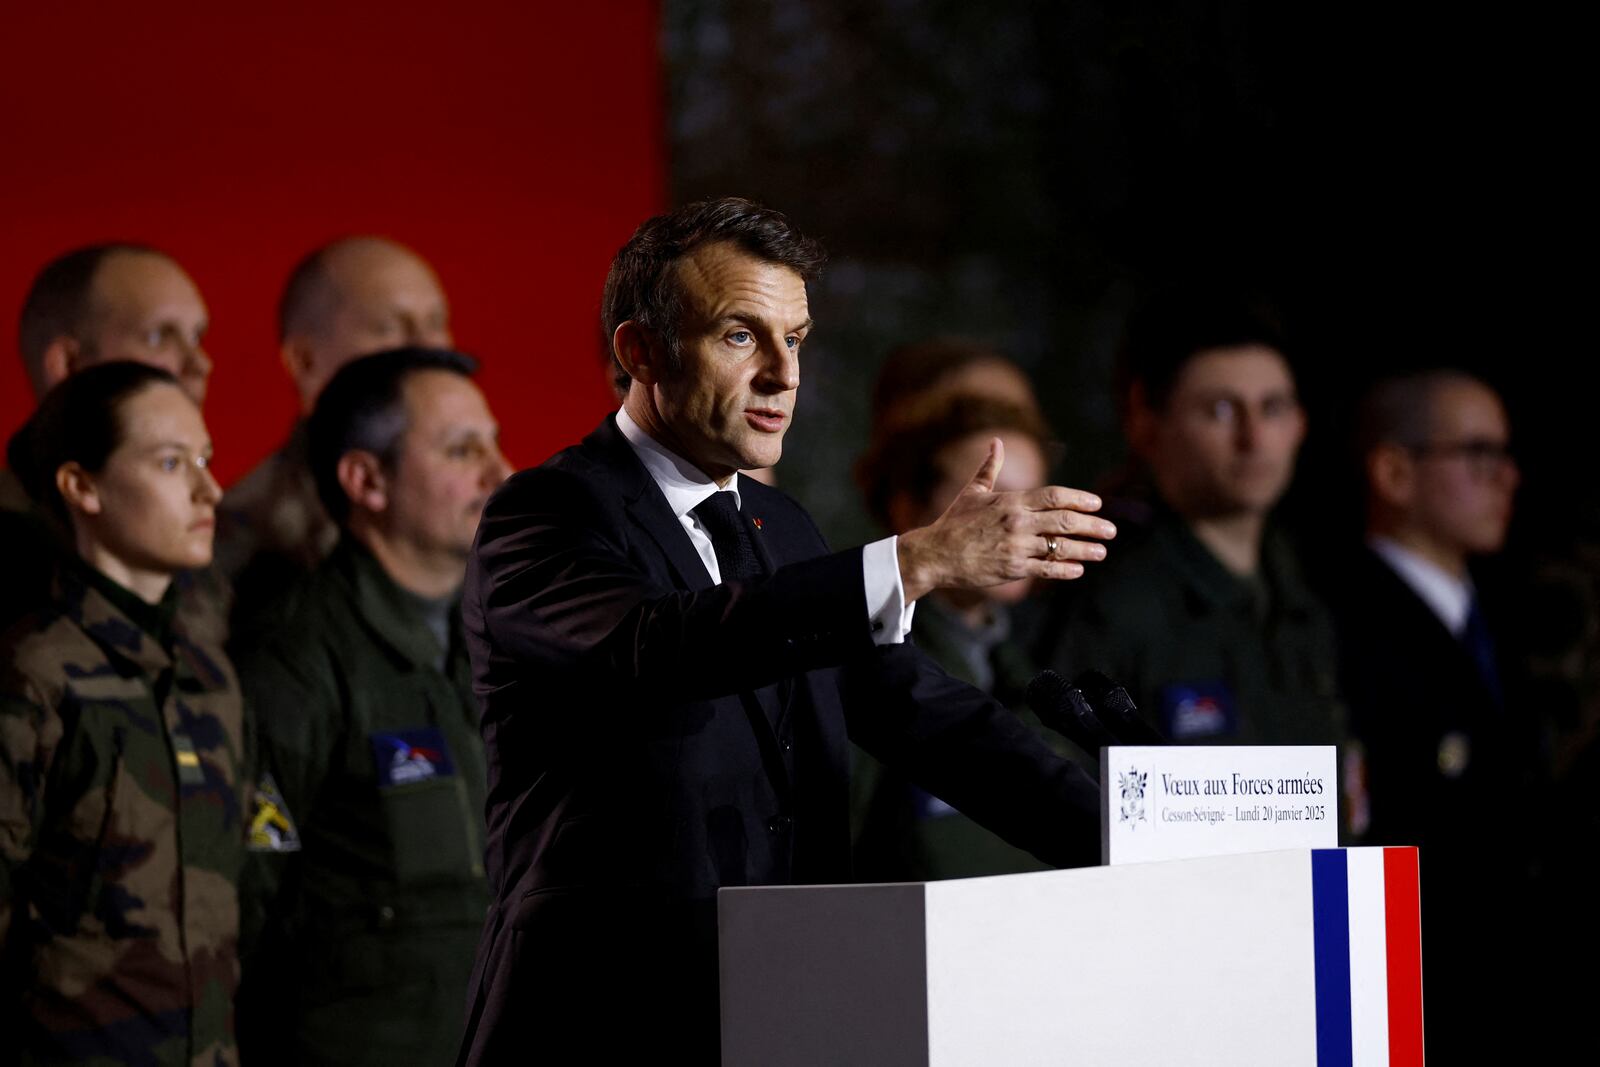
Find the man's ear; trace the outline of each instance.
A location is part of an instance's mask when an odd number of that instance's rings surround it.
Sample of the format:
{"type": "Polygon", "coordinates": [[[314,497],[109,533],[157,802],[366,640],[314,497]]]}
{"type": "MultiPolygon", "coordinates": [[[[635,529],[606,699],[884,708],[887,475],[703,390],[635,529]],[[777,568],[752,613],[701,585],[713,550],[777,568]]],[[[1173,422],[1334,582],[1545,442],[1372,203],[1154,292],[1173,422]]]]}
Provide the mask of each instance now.
{"type": "Polygon", "coordinates": [[[64,334],[51,341],[42,354],[41,365],[41,395],[68,378],[80,367],[81,347],[76,339],[64,334]]]}
{"type": "Polygon", "coordinates": [[[665,370],[665,350],[659,338],[632,319],[620,323],[614,332],[612,340],[613,351],[618,361],[633,380],[647,386],[655,384],[660,381],[665,370]]]}
{"type": "Polygon", "coordinates": [[[70,512],[91,515],[99,515],[104,508],[93,476],[75,461],[70,461],[57,468],[55,479],[56,488],[66,503],[70,512]]]}
{"type": "Polygon", "coordinates": [[[1369,489],[1378,500],[1393,508],[1405,509],[1410,507],[1416,492],[1416,459],[1409,450],[1399,444],[1383,443],[1372,448],[1364,461],[1369,489]]]}
{"type": "Polygon", "coordinates": [[[354,449],[342,454],[335,469],[339,483],[354,508],[374,513],[381,513],[387,509],[387,479],[377,455],[365,450],[354,449]]]}

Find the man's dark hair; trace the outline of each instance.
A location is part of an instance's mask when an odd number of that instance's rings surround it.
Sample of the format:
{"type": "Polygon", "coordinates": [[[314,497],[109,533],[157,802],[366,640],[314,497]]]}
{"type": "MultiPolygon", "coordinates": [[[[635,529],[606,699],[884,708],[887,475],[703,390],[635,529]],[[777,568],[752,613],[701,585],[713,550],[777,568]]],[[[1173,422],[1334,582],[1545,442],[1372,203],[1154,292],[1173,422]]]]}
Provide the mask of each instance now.
{"type": "Polygon", "coordinates": [[[470,356],[451,350],[409,346],[355,359],[339,369],[320,393],[308,423],[309,463],[320,499],[331,517],[342,526],[350,514],[350,501],[338,480],[338,463],[349,451],[360,450],[374,454],[385,468],[392,471],[407,424],[403,390],[406,379],[413,374],[436,369],[469,378],[477,372],[478,362],[470,356]]]}
{"type": "MultiPolygon", "coordinates": [[[[797,231],[782,213],[742,198],[729,197],[692,203],[644,222],[614,257],[603,291],[601,322],[607,352],[618,326],[629,319],[656,336],[665,346],[670,370],[681,367],[680,330],[684,308],[677,263],[704,245],[727,241],[757,259],[789,268],[808,283],[820,275],[826,256],[820,244],[797,231]]],[[[614,383],[619,392],[627,389],[630,378],[612,352],[611,359],[614,383]]]]}
{"type": "Polygon", "coordinates": [[[932,411],[875,438],[868,450],[858,461],[854,472],[869,512],[887,529],[893,529],[889,504],[897,493],[907,493],[920,504],[925,504],[945,474],[936,461],[942,449],[976,434],[1016,433],[1032,438],[1047,458],[1053,449],[1050,430],[1036,411],[990,397],[960,394],[952,396],[932,411]]]}
{"type": "Polygon", "coordinates": [[[70,525],[70,514],[56,484],[56,474],[65,463],[74,462],[93,474],[100,471],[124,439],[126,427],[120,411],[127,400],[151,386],[164,384],[182,388],[176,378],[165,370],[126,360],[93,365],[65,379],[45,394],[32,416],[9,440],[6,460],[31,498],[70,525]]]}
{"type": "Polygon", "coordinates": [[[1433,430],[1435,400],[1441,389],[1454,384],[1473,384],[1494,391],[1489,385],[1470,373],[1455,368],[1439,367],[1383,378],[1369,388],[1359,405],[1355,429],[1356,459],[1361,461],[1380,444],[1391,444],[1409,448],[1418,448],[1428,443],[1433,430]]]}
{"type": "Polygon", "coordinates": [[[93,313],[91,290],[95,276],[106,259],[116,253],[164,254],[148,246],[125,242],[108,242],[74,249],[47,263],[36,275],[24,300],[18,323],[18,347],[31,382],[36,392],[44,390],[43,361],[50,344],[63,335],[81,339],[88,333],[93,313]]]}
{"type": "Polygon", "coordinates": [[[1158,412],[1166,406],[1175,385],[1190,360],[1204,351],[1258,345],[1273,349],[1289,363],[1283,333],[1273,312],[1261,300],[1233,293],[1192,289],[1159,293],[1145,300],[1129,317],[1116,372],[1115,391],[1120,404],[1127,406],[1133,385],[1141,385],[1146,404],[1158,412]]]}

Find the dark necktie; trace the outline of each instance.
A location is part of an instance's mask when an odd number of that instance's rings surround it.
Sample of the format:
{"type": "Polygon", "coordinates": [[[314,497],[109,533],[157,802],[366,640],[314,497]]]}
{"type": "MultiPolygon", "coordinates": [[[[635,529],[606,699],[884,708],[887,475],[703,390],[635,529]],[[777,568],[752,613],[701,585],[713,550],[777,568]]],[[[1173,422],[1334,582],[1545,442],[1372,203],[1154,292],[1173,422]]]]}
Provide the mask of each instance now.
{"type": "Polygon", "coordinates": [[[1461,641],[1471,656],[1496,707],[1504,707],[1504,696],[1497,664],[1494,643],[1478,601],[1475,596],[1472,601],[1466,624],[1461,636],[1461,641]]]}
{"type": "Polygon", "coordinates": [[[742,517],[733,492],[716,491],[692,510],[711,538],[721,576],[722,582],[745,581],[760,577],[764,572],[747,523],[742,517]]]}

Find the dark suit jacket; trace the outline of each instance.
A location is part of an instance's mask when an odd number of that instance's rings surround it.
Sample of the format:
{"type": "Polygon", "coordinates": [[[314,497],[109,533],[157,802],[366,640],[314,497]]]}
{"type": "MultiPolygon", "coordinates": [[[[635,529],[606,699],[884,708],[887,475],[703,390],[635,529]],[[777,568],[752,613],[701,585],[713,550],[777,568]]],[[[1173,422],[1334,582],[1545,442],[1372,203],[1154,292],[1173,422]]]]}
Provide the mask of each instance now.
{"type": "Polygon", "coordinates": [[[1058,866],[1094,862],[1098,849],[1098,794],[1093,782],[998,704],[942,672],[911,645],[874,647],[869,633],[860,549],[831,554],[809,516],[786,495],[749,480],[741,482],[743,514],[760,523],[753,535],[770,573],[761,581],[715,585],[660,491],[609,417],[584,443],[510,479],[488,503],[468,569],[463,610],[489,755],[488,874],[496,902],[480,946],[469,1002],[463,1063],[531,1062],[542,1049],[559,1058],[575,1047],[603,1060],[670,1051],[693,1062],[716,1062],[715,891],[725,885],[841,882],[849,879],[848,738],[1017,844],[1058,866]]]}
{"type": "MultiPolygon", "coordinates": [[[[1372,822],[1363,844],[1419,846],[1428,1051],[1441,1062],[1498,1061],[1503,1023],[1520,1017],[1506,1008],[1510,994],[1503,975],[1528,973],[1516,943],[1527,915],[1527,863],[1538,818],[1535,732],[1530,714],[1517,703],[1515,679],[1507,675],[1507,704],[1497,704],[1468,650],[1385,562],[1365,551],[1340,587],[1337,611],[1344,691],[1349,702],[1352,728],[1365,753],[1372,822]]],[[[1492,627],[1495,617],[1492,601],[1487,614],[1492,627]]]]}
{"type": "Polygon", "coordinates": [[[1507,824],[1505,797],[1517,773],[1512,712],[1496,703],[1466,647],[1384,561],[1371,552],[1363,552],[1343,586],[1338,611],[1343,686],[1350,706],[1352,733],[1363,744],[1371,809],[1370,844],[1431,846],[1442,851],[1474,847],[1496,828],[1507,824]]]}

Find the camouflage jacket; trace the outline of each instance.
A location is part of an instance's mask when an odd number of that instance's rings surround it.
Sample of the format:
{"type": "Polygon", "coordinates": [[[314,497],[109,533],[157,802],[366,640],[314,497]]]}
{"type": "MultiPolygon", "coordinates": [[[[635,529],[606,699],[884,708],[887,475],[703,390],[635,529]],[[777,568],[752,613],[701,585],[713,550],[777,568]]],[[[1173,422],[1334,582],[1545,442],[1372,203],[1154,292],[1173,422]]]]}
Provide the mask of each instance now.
{"type": "Polygon", "coordinates": [[[238,879],[245,846],[241,816],[244,745],[241,700],[233,669],[218,649],[190,641],[181,616],[172,628],[171,654],[115,605],[80,565],[61,567],[51,607],[18,623],[4,636],[0,676],[0,1035],[0,1063],[235,1064],[232,1003],[237,977],[238,879]]]}

